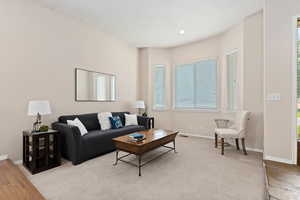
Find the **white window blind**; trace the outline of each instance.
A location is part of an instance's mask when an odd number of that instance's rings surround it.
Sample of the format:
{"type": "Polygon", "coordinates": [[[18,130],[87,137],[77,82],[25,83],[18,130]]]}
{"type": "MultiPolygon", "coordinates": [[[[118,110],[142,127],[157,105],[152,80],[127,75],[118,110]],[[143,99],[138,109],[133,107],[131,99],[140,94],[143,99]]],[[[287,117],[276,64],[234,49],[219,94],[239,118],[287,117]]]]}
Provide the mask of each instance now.
{"type": "Polygon", "coordinates": [[[153,72],[153,81],[154,85],[153,86],[153,108],[156,109],[164,109],[165,107],[165,66],[163,65],[154,65],[153,72]]]}
{"type": "Polygon", "coordinates": [[[190,64],[177,65],[175,69],[175,108],[198,109],[217,109],[217,60],[204,60],[206,61],[201,61],[190,64]]]}
{"type": "Polygon", "coordinates": [[[233,111],[237,109],[237,99],[236,94],[237,96],[237,64],[238,54],[239,53],[235,52],[234,53],[227,55],[227,108],[229,111],[233,111]]]}

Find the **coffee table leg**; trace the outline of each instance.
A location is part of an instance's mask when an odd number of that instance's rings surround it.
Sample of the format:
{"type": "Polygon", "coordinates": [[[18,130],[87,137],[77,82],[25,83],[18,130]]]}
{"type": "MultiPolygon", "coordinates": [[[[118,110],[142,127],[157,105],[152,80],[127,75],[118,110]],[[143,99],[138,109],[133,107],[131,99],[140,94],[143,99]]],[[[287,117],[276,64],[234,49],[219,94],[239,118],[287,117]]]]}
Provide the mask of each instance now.
{"type": "Polygon", "coordinates": [[[175,140],[174,138],[173,143],[174,153],[177,153],[176,148],[175,140]]]}
{"type": "Polygon", "coordinates": [[[139,161],[138,160],[139,164],[138,162],[139,173],[139,176],[141,176],[141,157],[143,156],[139,155],[138,157],[139,161]]]}
{"type": "Polygon", "coordinates": [[[116,160],[114,164],[115,165],[117,165],[118,161],[118,158],[119,150],[116,150],[116,160]]]}

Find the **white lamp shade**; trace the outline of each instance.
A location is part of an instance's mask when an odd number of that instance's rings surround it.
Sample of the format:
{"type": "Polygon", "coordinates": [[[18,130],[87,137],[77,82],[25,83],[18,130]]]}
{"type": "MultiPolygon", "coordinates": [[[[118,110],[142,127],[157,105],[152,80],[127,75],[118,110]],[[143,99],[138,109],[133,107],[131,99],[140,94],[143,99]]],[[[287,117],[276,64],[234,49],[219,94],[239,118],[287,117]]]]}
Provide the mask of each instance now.
{"type": "Polygon", "coordinates": [[[141,109],[139,108],[144,109],[145,108],[145,104],[144,101],[138,100],[137,102],[136,100],[135,107],[136,108],[141,109]]]}
{"type": "Polygon", "coordinates": [[[28,115],[32,116],[36,116],[39,112],[40,115],[44,115],[51,114],[51,111],[49,101],[38,101],[34,100],[36,101],[29,101],[28,108],[28,115]]]}

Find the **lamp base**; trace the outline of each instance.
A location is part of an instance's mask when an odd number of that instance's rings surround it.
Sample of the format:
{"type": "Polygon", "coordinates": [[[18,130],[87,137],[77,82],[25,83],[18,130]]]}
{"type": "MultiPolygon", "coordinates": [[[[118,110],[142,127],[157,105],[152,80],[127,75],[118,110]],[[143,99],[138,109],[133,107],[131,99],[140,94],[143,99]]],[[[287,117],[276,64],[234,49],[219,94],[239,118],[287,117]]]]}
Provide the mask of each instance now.
{"type": "Polygon", "coordinates": [[[41,121],[41,116],[38,112],[36,120],[33,124],[33,131],[31,132],[39,132],[39,130],[41,126],[42,122],[41,121]]]}

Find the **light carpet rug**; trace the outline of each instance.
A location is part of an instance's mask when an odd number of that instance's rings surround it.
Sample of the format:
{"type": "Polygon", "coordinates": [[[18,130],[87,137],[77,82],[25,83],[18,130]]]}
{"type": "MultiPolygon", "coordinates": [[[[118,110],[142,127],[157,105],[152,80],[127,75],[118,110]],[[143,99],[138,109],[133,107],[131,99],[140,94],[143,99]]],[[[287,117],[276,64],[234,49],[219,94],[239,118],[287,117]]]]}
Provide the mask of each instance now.
{"type": "MultiPolygon", "coordinates": [[[[113,166],[115,159],[115,153],[113,152],[85,162],[74,167],[70,162],[64,162],[62,166],[34,175],[30,175],[22,166],[21,168],[32,182],[45,197],[50,200],[199,200],[264,200],[264,177],[262,163],[262,155],[251,151],[247,157],[240,152],[236,151],[235,147],[226,147],[224,157],[220,153],[220,149],[214,149],[214,141],[210,140],[190,137],[187,138],[178,136],[176,141],[178,154],[171,152],[150,163],[142,168],[142,176],[138,177],[138,169],[120,161],[117,166],[113,166]]],[[[149,159],[165,149],[161,148],[151,152],[145,156],[145,160],[149,159]]],[[[134,156],[127,158],[133,162],[138,159],[134,156]]]]}

